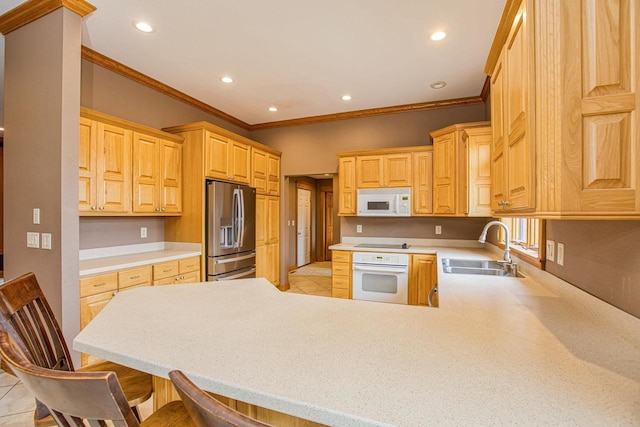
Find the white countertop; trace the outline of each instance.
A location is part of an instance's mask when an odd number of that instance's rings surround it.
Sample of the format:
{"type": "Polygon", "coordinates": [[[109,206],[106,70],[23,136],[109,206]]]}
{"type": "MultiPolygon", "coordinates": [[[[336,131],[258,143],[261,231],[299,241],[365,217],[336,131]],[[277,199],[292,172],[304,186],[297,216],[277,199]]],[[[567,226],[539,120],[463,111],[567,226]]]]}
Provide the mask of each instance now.
{"type": "MultiPolygon", "coordinates": [[[[181,369],[203,389],[253,404],[333,426],[388,425],[414,426],[435,425],[640,425],[640,321],[559,280],[535,281],[531,279],[445,274],[439,269],[439,309],[329,298],[280,292],[263,278],[190,285],[139,288],[119,294],[75,339],[73,348],[164,377],[173,369],[181,369]]],[[[491,251],[433,247],[440,257],[496,258],[491,251]]]]}
{"type": "Polygon", "coordinates": [[[150,264],[187,258],[201,255],[201,244],[174,242],[156,242],[158,243],[92,249],[80,251],[80,277],[141,266],[150,264]]]}

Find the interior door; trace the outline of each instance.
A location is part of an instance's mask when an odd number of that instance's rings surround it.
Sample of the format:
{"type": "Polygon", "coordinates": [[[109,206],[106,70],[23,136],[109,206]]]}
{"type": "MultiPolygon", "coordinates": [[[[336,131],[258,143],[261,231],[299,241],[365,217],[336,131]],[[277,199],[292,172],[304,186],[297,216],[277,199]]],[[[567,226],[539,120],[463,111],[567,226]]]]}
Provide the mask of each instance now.
{"type": "Polygon", "coordinates": [[[297,217],[297,266],[299,267],[310,263],[311,247],[311,191],[301,188],[297,188],[297,198],[298,202],[297,209],[298,214],[297,217]]]}

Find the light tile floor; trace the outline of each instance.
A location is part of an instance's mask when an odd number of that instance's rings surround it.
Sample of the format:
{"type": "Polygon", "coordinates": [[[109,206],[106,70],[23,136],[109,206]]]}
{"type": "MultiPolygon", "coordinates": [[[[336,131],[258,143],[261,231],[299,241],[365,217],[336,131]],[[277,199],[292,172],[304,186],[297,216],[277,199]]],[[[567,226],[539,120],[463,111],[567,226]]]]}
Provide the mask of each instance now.
{"type": "MultiPolygon", "coordinates": [[[[0,370],[0,427],[33,427],[33,412],[35,408],[34,398],[24,386],[15,377],[0,370]]],[[[288,292],[331,297],[331,261],[309,264],[289,273],[289,280],[290,288],[288,292]]],[[[139,407],[143,419],[150,415],[152,408],[152,398],[139,407]]]]}
{"type": "Polygon", "coordinates": [[[289,273],[289,282],[290,288],[288,292],[331,297],[331,261],[325,262],[318,262],[306,265],[297,269],[289,273]]]}

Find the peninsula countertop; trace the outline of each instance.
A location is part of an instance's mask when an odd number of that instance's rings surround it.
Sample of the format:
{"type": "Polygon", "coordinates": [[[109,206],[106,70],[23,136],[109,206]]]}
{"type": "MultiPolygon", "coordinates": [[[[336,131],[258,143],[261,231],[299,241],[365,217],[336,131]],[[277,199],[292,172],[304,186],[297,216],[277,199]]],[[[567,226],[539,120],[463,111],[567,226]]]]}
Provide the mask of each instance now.
{"type": "MultiPolygon", "coordinates": [[[[202,388],[232,398],[332,426],[389,425],[409,426],[428,425],[640,425],[640,320],[610,306],[567,284],[544,283],[528,278],[493,277],[445,274],[439,269],[440,309],[339,299],[280,292],[263,278],[188,285],[139,288],[119,294],[75,339],[73,348],[163,377],[172,369],[181,369],[202,388]]],[[[494,257],[488,251],[438,248],[438,256],[494,257]]]]}

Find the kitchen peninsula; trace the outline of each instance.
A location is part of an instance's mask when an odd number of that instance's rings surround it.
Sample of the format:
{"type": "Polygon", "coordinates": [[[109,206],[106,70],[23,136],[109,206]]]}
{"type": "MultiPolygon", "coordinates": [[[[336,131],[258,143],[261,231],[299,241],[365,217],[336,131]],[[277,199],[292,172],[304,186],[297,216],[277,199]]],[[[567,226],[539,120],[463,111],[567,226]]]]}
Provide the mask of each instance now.
{"type": "MultiPolygon", "coordinates": [[[[638,425],[640,421],[640,321],[563,282],[524,278],[467,276],[439,272],[440,309],[282,293],[263,278],[170,287],[146,287],[119,294],[74,340],[74,349],[140,369],[165,378],[171,369],[181,369],[202,388],[240,401],[332,426],[379,425],[511,425],[515,424],[638,425]]],[[[437,248],[439,265],[441,257],[493,258],[495,254],[483,249],[437,248]]]]}

